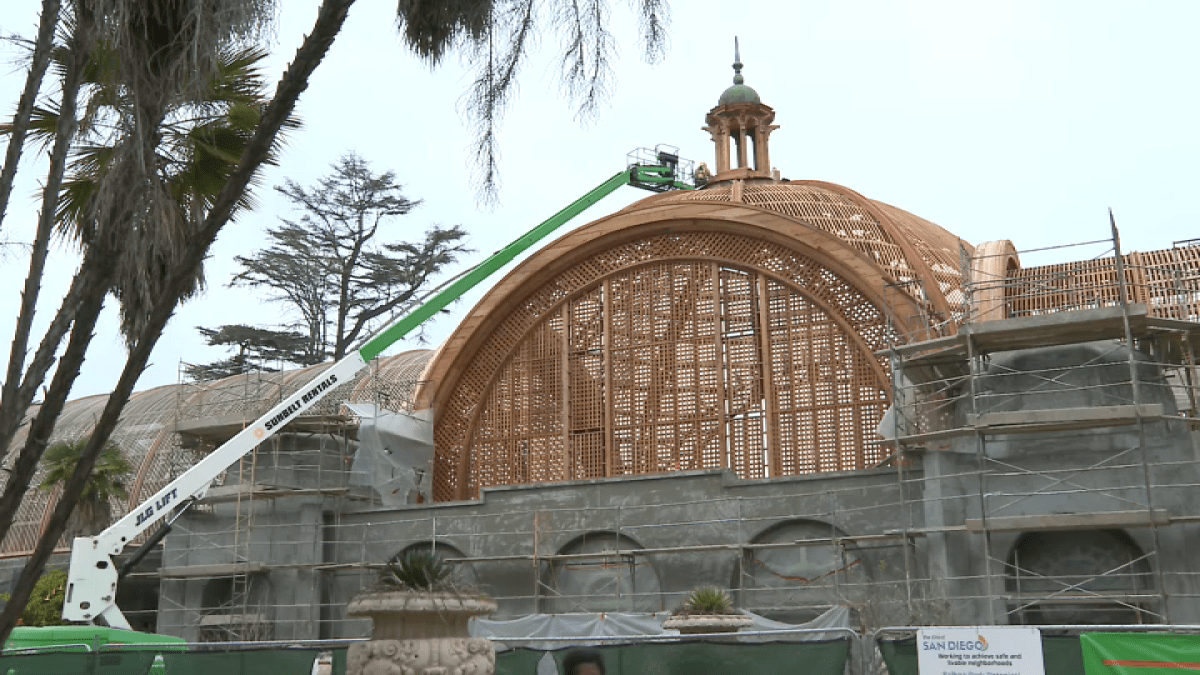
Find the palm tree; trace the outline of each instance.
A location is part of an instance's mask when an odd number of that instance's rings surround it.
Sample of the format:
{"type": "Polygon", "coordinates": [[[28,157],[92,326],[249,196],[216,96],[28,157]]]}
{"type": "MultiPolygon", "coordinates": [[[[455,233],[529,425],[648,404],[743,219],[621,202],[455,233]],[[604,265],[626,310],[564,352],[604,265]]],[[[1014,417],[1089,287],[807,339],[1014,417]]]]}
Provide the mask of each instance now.
{"type": "MultiPolygon", "coordinates": [[[[89,536],[99,533],[112,522],[110,499],[126,500],[129,496],[126,482],[134,469],[114,442],[110,441],[105,444],[85,487],[80,491],[77,506],[67,527],[67,539],[72,540],[77,536],[89,536]]],[[[44,455],[43,465],[47,470],[39,489],[52,493],[65,485],[75,469],[90,439],[86,437],[73,441],[61,442],[50,446],[44,455]]]]}

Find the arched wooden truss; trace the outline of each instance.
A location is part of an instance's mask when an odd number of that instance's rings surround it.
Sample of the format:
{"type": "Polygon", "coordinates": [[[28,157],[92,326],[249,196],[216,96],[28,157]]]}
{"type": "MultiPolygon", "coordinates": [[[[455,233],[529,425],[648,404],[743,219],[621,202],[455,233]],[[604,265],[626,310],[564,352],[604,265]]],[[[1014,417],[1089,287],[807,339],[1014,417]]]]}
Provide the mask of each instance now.
{"type": "Polygon", "coordinates": [[[924,221],[896,225],[900,211],[821,184],[793,184],[790,203],[786,191],[772,190],[773,204],[753,204],[745,198],[759,186],[737,184],[655,197],[564,236],[523,263],[481,301],[429,365],[415,406],[435,408],[435,500],[464,499],[489,486],[650,474],[692,469],[731,468],[746,479],[867,468],[887,458],[874,432],[888,404],[891,386],[886,366],[874,352],[932,325],[929,317],[952,311],[943,288],[959,292],[954,280],[943,283],[934,272],[909,229],[924,221]],[[782,208],[809,199],[812,213],[782,208]]]}

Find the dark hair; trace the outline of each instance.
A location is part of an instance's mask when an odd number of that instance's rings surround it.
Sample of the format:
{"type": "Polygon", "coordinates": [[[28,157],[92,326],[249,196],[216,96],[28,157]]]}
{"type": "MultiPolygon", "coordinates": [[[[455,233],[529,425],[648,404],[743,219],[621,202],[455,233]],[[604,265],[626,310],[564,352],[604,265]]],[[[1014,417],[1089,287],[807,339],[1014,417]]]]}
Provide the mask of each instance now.
{"type": "Polygon", "coordinates": [[[564,675],[573,675],[576,668],[581,665],[587,663],[591,663],[596,665],[602,675],[606,674],[603,656],[599,651],[588,649],[578,649],[570,651],[562,660],[564,675]]]}

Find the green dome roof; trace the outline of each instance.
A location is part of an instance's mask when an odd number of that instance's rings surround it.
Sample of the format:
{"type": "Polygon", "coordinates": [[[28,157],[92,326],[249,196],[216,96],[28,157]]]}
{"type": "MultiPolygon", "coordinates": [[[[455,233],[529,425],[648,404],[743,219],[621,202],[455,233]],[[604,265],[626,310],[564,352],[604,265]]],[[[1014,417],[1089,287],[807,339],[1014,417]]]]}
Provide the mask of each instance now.
{"type": "Polygon", "coordinates": [[[752,88],[744,84],[744,79],[741,73],[743,65],[740,59],[740,50],[735,36],[735,61],[733,65],[735,72],[733,80],[734,84],[723,92],[718,102],[718,106],[746,103],[762,104],[762,102],[757,92],[752,88]]]}
{"type": "Polygon", "coordinates": [[[752,88],[743,84],[734,84],[723,92],[718,102],[719,106],[741,103],[761,103],[761,100],[757,92],[752,88]]]}

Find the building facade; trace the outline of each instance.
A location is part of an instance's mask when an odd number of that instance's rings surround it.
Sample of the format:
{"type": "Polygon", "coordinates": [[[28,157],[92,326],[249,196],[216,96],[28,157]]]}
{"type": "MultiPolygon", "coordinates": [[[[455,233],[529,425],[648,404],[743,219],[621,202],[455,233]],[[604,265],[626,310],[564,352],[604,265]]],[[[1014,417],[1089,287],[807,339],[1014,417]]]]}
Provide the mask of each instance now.
{"type": "MultiPolygon", "coordinates": [[[[1124,254],[1115,235],[1112,256],[1025,269],[1012,242],[968,243],[931,222],[836,184],[782,178],[768,151],[776,113],[744,82],[737,62],[734,81],[705,119],[715,147],[714,171],[700,170],[700,189],[659,194],[569,232],[531,256],[497,283],[436,352],[402,353],[341,389],[233,468],[166,540],[158,568],[143,571],[142,583],[160,594],[153,616],[160,631],[203,640],[332,638],[362,635],[366,624],[345,618],[344,606],[386,560],[409,549],[432,549],[455,564],[461,581],[498,599],[498,619],[541,613],[671,610],[697,585],[728,587],[740,607],[783,621],[804,622],[834,606],[849,606],[857,626],[961,624],[1200,623],[1197,529],[1195,354],[1200,334],[1200,246],[1124,254]],[[405,414],[429,433],[424,446],[364,425],[364,409],[405,414]],[[427,458],[404,466],[368,463],[370,453],[400,452],[427,458]]],[[[146,399],[157,421],[132,404],[117,441],[139,453],[139,484],[127,507],[316,374],[248,375],[146,399]]],[[[44,502],[30,503],[20,525],[35,534],[44,502]]],[[[17,560],[22,540],[9,538],[7,554],[17,560]]]]}

